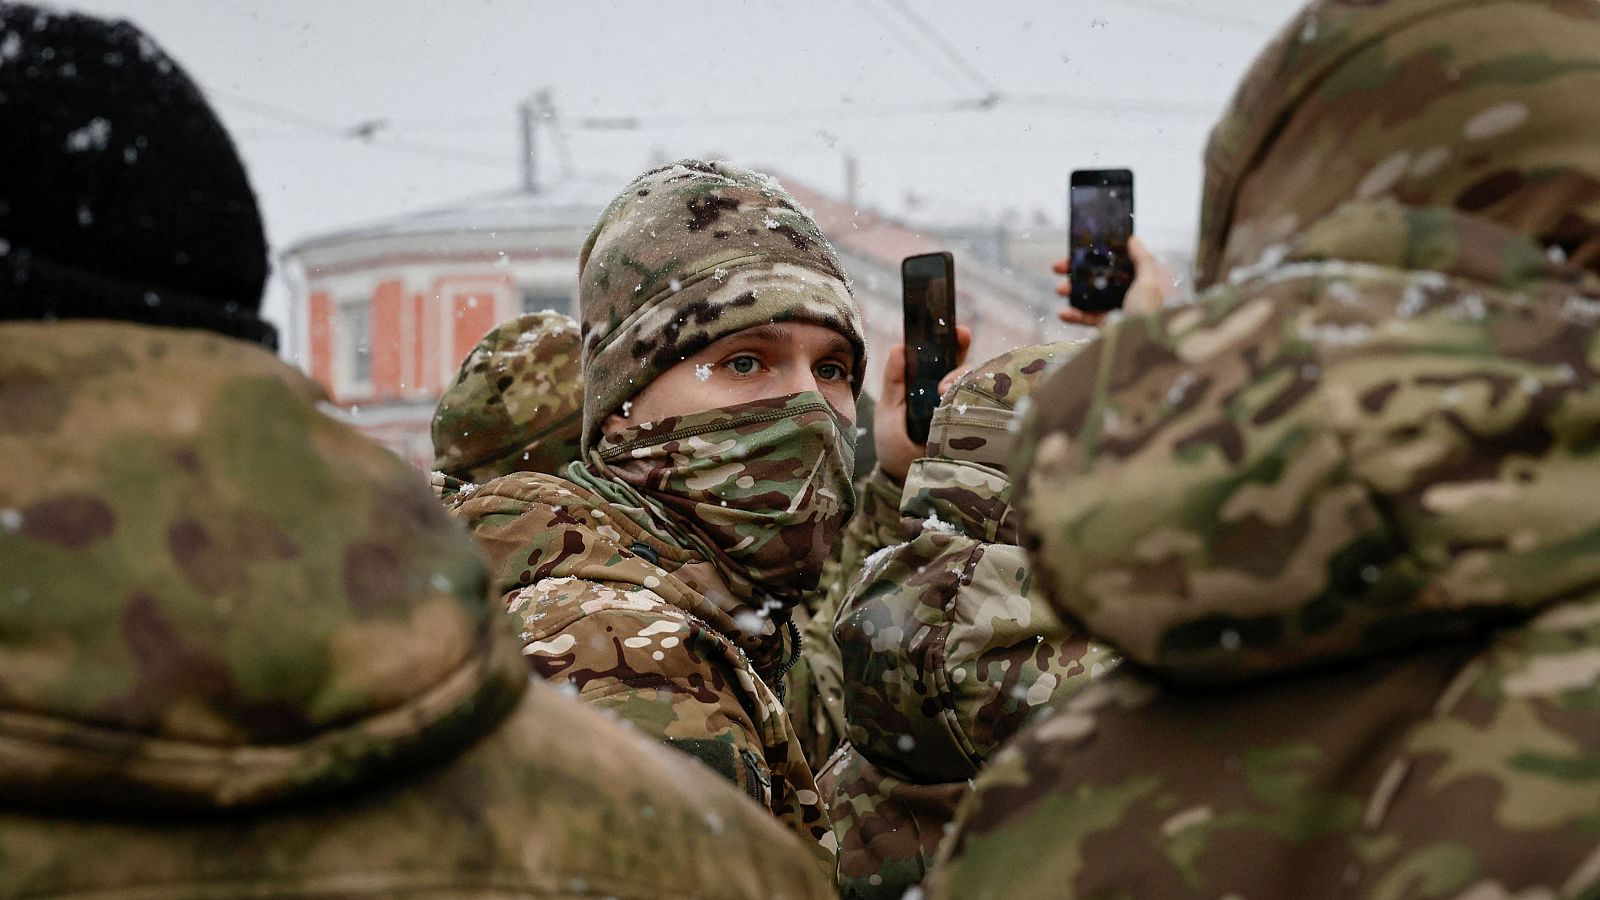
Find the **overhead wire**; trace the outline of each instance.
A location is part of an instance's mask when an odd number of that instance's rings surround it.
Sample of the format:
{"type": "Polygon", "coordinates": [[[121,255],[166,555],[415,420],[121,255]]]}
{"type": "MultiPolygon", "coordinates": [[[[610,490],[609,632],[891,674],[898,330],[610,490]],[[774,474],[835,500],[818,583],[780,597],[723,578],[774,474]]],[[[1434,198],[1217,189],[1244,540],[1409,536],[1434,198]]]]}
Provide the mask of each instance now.
{"type": "Polygon", "coordinates": [[[948,86],[959,92],[965,92],[969,86],[956,74],[935,63],[934,59],[896,20],[889,18],[887,13],[880,11],[871,0],[864,0],[854,6],[873,20],[881,30],[897,42],[948,86]]]}
{"type": "Polygon", "coordinates": [[[1272,31],[1276,26],[1238,15],[1212,10],[1203,12],[1189,7],[1182,3],[1171,0],[1120,0],[1120,5],[1176,16],[1198,22],[1225,26],[1259,33],[1272,31]]]}
{"type": "Polygon", "coordinates": [[[997,96],[999,92],[994,85],[929,23],[904,0],[881,0],[887,5],[898,12],[922,34],[928,42],[935,46],[952,65],[978,87],[985,97],[997,96]]]}
{"type": "Polygon", "coordinates": [[[353,125],[337,123],[290,108],[270,103],[222,89],[210,88],[206,92],[224,103],[286,125],[328,138],[359,141],[361,146],[447,161],[464,163],[506,170],[515,168],[502,157],[395,138],[378,133],[382,120],[364,120],[353,125]]]}

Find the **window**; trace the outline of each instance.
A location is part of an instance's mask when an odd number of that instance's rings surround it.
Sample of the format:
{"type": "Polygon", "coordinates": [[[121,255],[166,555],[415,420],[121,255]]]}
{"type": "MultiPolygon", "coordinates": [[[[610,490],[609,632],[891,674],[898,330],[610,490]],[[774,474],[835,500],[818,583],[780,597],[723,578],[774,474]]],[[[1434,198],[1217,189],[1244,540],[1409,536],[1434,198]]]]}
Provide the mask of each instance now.
{"type": "Polygon", "coordinates": [[[544,287],[534,287],[524,286],[519,288],[522,315],[549,310],[570,315],[574,309],[570,292],[544,287]]]}
{"type": "Polygon", "coordinates": [[[372,343],[370,306],[366,298],[360,300],[341,303],[339,307],[337,328],[338,342],[338,360],[336,371],[340,377],[335,392],[342,396],[360,396],[370,389],[372,377],[372,343]]]}

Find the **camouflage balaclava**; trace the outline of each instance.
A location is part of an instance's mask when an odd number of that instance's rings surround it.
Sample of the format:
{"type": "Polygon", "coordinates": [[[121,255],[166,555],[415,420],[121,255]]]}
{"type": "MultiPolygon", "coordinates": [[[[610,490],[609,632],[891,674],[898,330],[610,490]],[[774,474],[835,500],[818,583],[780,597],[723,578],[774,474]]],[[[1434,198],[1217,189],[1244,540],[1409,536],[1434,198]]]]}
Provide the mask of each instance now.
{"type": "Polygon", "coordinates": [[[556,473],[579,457],[583,385],[580,373],[580,340],[577,322],[561,313],[548,311],[521,316],[495,327],[476,345],[439,401],[431,426],[436,469],[463,481],[480,483],[517,471],[556,473]]]}
{"type": "Polygon", "coordinates": [[[583,247],[579,260],[584,374],[584,448],[591,447],[601,422],[663,373],[711,343],[751,327],[776,322],[804,322],[830,328],[846,338],[855,349],[855,391],[859,393],[865,349],[859,312],[837,255],[807,212],[771,177],[722,162],[683,160],[639,175],[603,212],[583,247]]]}
{"type": "Polygon", "coordinates": [[[787,608],[816,587],[824,562],[835,553],[838,536],[853,509],[853,451],[849,426],[820,393],[807,392],[642,423],[602,439],[595,452],[611,478],[637,491],[657,512],[678,543],[698,547],[738,590],[746,585],[787,608]]]}
{"type": "Polygon", "coordinates": [[[734,166],[688,160],[646,172],[603,212],[580,257],[580,302],[583,320],[585,461],[569,468],[569,476],[626,508],[648,511],[649,525],[679,545],[694,547],[714,563],[737,594],[760,593],[786,608],[814,586],[853,507],[853,430],[818,393],[810,392],[641,423],[601,440],[599,424],[662,374],[720,338],[772,322],[799,322],[825,326],[846,338],[854,349],[853,390],[859,396],[864,350],[859,312],[835,253],[810,217],[772,178],[734,166]]]}
{"type": "MultiPolygon", "coordinates": [[[[1351,242],[1372,242],[1369,216],[1343,214],[1340,226],[1319,228],[1340,208],[1354,203],[1452,211],[1527,236],[1592,271],[1600,271],[1600,106],[1600,3],[1557,0],[1322,0],[1309,5],[1254,65],[1212,136],[1206,159],[1207,170],[1196,283],[1205,288],[1237,268],[1273,257],[1272,248],[1318,239],[1325,246],[1301,257],[1366,258],[1351,242]]],[[[1414,267],[1450,253],[1450,248],[1409,248],[1414,267]]]]}

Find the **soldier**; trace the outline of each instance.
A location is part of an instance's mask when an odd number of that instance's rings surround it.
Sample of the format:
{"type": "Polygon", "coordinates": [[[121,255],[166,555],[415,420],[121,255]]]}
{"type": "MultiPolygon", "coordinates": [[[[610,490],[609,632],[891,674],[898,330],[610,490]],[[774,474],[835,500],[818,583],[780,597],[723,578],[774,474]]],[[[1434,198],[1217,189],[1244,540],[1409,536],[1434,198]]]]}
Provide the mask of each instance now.
{"type": "Polygon", "coordinates": [[[713,768],[812,842],[821,868],[834,869],[829,824],[800,743],[776,688],[801,651],[790,610],[816,584],[851,509],[853,413],[864,357],[859,314],[836,255],[807,213],[771,178],[727,164],[685,160],[641,174],[602,214],[580,256],[580,301],[584,335],[584,457],[559,477],[518,473],[483,484],[457,507],[492,560],[495,591],[505,597],[534,671],[713,768]]]}
{"type": "Polygon", "coordinates": [[[494,328],[474,347],[441,397],[432,422],[436,492],[452,497],[469,484],[475,485],[515,471],[557,473],[578,458],[582,405],[579,325],[569,317],[549,310],[520,316],[494,328]]]}
{"type": "Polygon", "coordinates": [[[274,330],[257,316],[268,253],[252,192],[230,140],[190,79],[134,26],[8,4],[0,8],[0,356],[0,799],[0,896],[279,897],[379,896],[827,896],[831,891],[795,838],[713,776],[531,680],[486,591],[487,574],[469,536],[446,516],[408,465],[315,409],[323,392],[273,355],[274,330]]]}
{"type": "Polygon", "coordinates": [[[1016,409],[1051,368],[1077,351],[1077,341],[1014,350],[958,378],[935,411],[925,454],[910,464],[898,506],[902,541],[872,554],[844,600],[835,635],[842,654],[842,691],[849,743],[820,776],[839,844],[841,892],[847,897],[897,898],[922,880],[960,800],[989,756],[1048,703],[1076,692],[1116,664],[1110,653],[1063,624],[1032,588],[1032,577],[1018,542],[1008,465],[1016,409]]]}
{"type": "Polygon", "coordinates": [[[1125,653],[1130,663],[1035,724],[991,763],[931,879],[936,896],[1591,897],[1599,883],[1600,752],[1600,512],[1595,508],[1600,260],[1600,4],[1562,0],[1323,0],[1308,7],[1256,64],[1211,140],[1200,252],[1201,303],[1117,323],[1042,386],[1020,450],[1026,538],[1036,577],[1063,614],[1125,653]]]}

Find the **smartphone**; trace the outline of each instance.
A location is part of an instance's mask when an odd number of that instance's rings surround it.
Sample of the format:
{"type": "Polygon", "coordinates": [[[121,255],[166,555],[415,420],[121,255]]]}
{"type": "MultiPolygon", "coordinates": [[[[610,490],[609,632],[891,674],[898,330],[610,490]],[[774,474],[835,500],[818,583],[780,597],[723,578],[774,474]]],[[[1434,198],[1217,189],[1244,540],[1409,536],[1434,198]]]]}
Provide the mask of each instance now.
{"type": "Polygon", "coordinates": [[[902,263],[905,340],[906,423],[908,435],[917,444],[926,444],[933,414],[940,399],[938,386],[943,377],[955,368],[958,356],[956,333],[954,272],[953,255],[947,251],[906,257],[902,263]]]}
{"type": "Polygon", "coordinates": [[[1134,278],[1134,268],[1128,248],[1134,226],[1133,177],[1129,169],[1077,170],[1072,173],[1070,186],[1069,275],[1071,282],[1071,305],[1086,312],[1102,312],[1119,309],[1134,278]]]}

